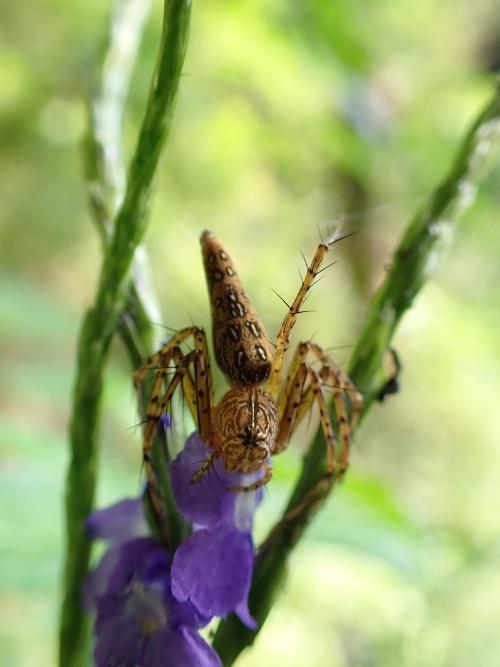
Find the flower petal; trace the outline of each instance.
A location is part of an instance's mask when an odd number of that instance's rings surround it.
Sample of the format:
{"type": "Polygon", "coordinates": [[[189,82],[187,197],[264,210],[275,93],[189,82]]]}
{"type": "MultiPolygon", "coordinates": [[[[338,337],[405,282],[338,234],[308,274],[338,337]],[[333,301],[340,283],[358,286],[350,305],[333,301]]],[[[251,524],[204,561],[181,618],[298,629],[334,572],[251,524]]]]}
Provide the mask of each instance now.
{"type": "Polygon", "coordinates": [[[144,517],[142,501],[139,497],[134,499],[125,499],[114,504],[106,508],[92,512],[88,517],[86,521],[86,527],[88,532],[91,537],[118,542],[124,541],[136,537],[145,536],[149,534],[147,524],[144,517]]]}
{"type": "Polygon", "coordinates": [[[162,424],[164,428],[171,428],[172,424],[172,420],[170,416],[166,413],[162,413],[159,419],[160,423],[162,424]]]}
{"type": "Polygon", "coordinates": [[[248,605],[248,595],[249,591],[247,591],[243,598],[237,605],[234,610],[235,613],[239,618],[244,625],[253,630],[257,629],[258,625],[256,621],[251,614],[248,605]]]}
{"type": "MultiPolygon", "coordinates": [[[[237,528],[243,532],[252,532],[253,524],[253,516],[258,505],[261,501],[263,497],[263,489],[261,488],[254,491],[242,493],[238,493],[235,506],[234,521],[237,528]]],[[[243,476],[242,481],[242,485],[250,484],[260,478],[264,473],[260,472],[256,474],[243,476]]]]}
{"type": "Polygon", "coordinates": [[[174,555],[171,572],[171,583],[173,596],[180,601],[190,601],[202,614],[223,616],[236,607],[247,594],[250,582],[253,564],[253,549],[251,537],[248,533],[242,533],[230,524],[220,524],[215,527],[197,531],[181,544],[174,555]]]}
{"type": "Polygon", "coordinates": [[[89,612],[96,602],[97,598],[106,592],[109,580],[112,573],[119,561],[120,553],[120,546],[114,545],[107,549],[101,560],[97,566],[87,577],[84,584],[83,597],[84,608],[89,612]]]}
{"type": "Polygon", "coordinates": [[[139,667],[165,667],[169,665],[177,667],[222,667],[222,662],[213,649],[193,630],[184,627],[176,631],[166,629],[158,632],[151,636],[145,644],[143,657],[139,667]]]}
{"type": "Polygon", "coordinates": [[[212,616],[205,615],[198,611],[191,602],[179,602],[172,597],[169,609],[169,623],[171,627],[175,629],[181,626],[188,626],[194,628],[203,628],[209,623],[212,618],[212,616]]]}
{"type": "Polygon", "coordinates": [[[200,439],[198,433],[193,433],[188,439],[183,450],[176,458],[172,464],[171,468],[173,492],[178,506],[183,515],[192,522],[204,527],[210,526],[223,521],[231,521],[233,517],[236,495],[227,488],[232,484],[238,484],[239,475],[230,474],[225,471],[221,461],[217,461],[212,469],[196,483],[192,483],[193,476],[208,458],[210,452],[208,448],[200,439]]]}
{"type": "Polygon", "coordinates": [[[166,552],[154,539],[146,537],[128,541],[121,545],[118,560],[109,578],[107,592],[113,592],[123,590],[134,580],[138,579],[143,582],[147,583],[160,584],[167,593],[170,583],[168,557],[166,552]]]}
{"type": "Polygon", "coordinates": [[[97,615],[95,628],[96,640],[94,655],[97,667],[110,667],[110,665],[123,665],[123,667],[135,667],[139,664],[142,651],[143,637],[139,627],[134,618],[126,613],[127,594],[123,593],[102,596],[97,602],[97,615]]]}

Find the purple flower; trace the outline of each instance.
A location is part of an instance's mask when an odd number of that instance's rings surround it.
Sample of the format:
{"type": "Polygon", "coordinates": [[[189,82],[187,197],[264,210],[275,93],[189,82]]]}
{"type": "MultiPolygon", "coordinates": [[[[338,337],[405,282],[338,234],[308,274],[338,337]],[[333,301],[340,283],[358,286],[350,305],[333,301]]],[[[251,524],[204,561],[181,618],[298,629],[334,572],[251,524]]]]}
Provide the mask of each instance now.
{"type": "Polygon", "coordinates": [[[87,532],[93,538],[108,541],[108,548],[96,569],[91,572],[87,578],[84,591],[84,605],[88,610],[92,609],[98,596],[106,592],[108,581],[119,560],[122,545],[132,538],[149,536],[149,532],[144,515],[141,499],[125,499],[105,509],[94,511],[87,519],[86,524],[87,532]]]}
{"type": "Polygon", "coordinates": [[[174,554],[171,573],[172,581],[172,592],[179,601],[191,602],[201,613],[211,616],[224,616],[234,610],[243,622],[253,629],[257,625],[249,613],[247,601],[254,561],[253,546],[251,534],[253,513],[261,497],[261,492],[239,493],[229,491],[229,487],[248,483],[249,477],[225,471],[223,464],[219,459],[211,471],[195,484],[191,484],[192,477],[209,455],[209,449],[200,439],[198,434],[194,432],[186,442],[185,447],[172,464],[172,486],[177,505],[184,516],[194,523],[195,532],[181,544],[174,554]]]}
{"type": "Polygon", "coordinates": [[[88,577],[84,598],[86,606],[96,611],[95,632],[96,636],[95,657],[98,667],[159,667],[169,663],[179,667],[222,667],[217,654],[198,634],[198,629],[206,625],[213,616],[224,616],[233,610],[248,627],[255,628],[256,624],[249,612],[247,601],[254,561],[253,546],[251,534],[254,512],[263,492],[239,493],[229,491],[229,487],[248,483],[256,478],[226,472],[221,461],[217,461],[208,474],[195,484],[191,483],[193,475],[209,455],[209,450],[196,433],[187,440],[185,448],[171,465],[172,487],[179,510],[193,525],[193,533],[177,547],[171,563],[166,550],[150,536],[140,499],[126,499],[106,509],[92,513],[87,520],[87,528],[92,537],[107,540],[108,548],[96,569],[88,577]]]}
{"type": "Polygon", "coordinates": [[[87,525],[91,534],[111,541],[110,547],[88,581],[85,594],[87,604],[94,606],[96,613],[95,632],[96,636],[95,659],[98,667],[162,667],[170,656],[178,667],[222,667],[216,652],[199,636],[197,630],[209,622],[210,617],[201,614],[192,604],[179,601],[172,595],[170,569],[167,552],[151,537],[132,537],[133,528],[139,533],[146,530],[141,500],[126,500],[90,515],[87,525]],[[131,518],[132,527],[127,526],[127,517],[131,518]]]}

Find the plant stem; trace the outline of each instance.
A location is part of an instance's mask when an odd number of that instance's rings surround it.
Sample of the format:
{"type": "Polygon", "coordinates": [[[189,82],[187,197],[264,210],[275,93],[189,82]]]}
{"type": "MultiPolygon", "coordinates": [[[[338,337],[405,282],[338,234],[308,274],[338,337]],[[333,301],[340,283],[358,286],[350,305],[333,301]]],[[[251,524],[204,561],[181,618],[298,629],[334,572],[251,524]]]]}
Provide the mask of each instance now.
{"type": "MultiPolygon", "coordinates": [[[[119,0],[113,13],[109,39],[104,49],[102,72],[89,98],[88,129],[85,145],[85,175],[93,217],[105,251],[113,228],[113,220],[123,199],[125,191],[125,168],[123,160],[123,124],[127,95],[140,37],[149,7],[149,0],[119,0]]],[[[160,310],[152,285],[149,262],[144,246],[138,246],[135,252],[131,279],[127,291],[124,308],[117,326],[118,332],[128,354],[133,370],[137,369],[144,360],[152,355],[160,346],[159,336],[155,335],[153,323],[161,321],[160,310]]],[[[168,470],[157,460],[155,464],[158,486],[162,491],[165,513],[156,518],[152,507],[147,508],[152,526],[165,542],[168,534],[168,548],[174,549],[180,536],[189,528],[176,508],[171,491],[168,470]]],[[[151,382],[146,382],[138,402],[139,417],[141,421],[145,419],[151,382]]],[[[155,438],[154,449],[155,459],[161,459],[160,452],[165,450],[166,443],[155,438]]]]}
{"type": "MultiPolygon", "coordinates": [[[[396,252],[390,269],[381,286],[372,299],[364,327],[350,361],[349,374],[356,385],[363,388],[364,398],[363,415],[368,410],[377,394],[386,382],[383,359],[400,319],[413,302],[417,294],[436,269],[441,252],[459,213],[472,202],[478,180],[500,134],[500,86],[495,95],[476,120],[467,134],[448,175],[432,194],[427,203],[411,221],[396,252]]],[[[284,575],[288,557],[310,521],[324,503],[337,480],[325,478],[326,463],[324,439],[321,430],[317,431],[311,446],[304,457],[301,474],[282,517],[260,548],[256,561],[249,601],[251,612],[261,629],[271,608],[284,575]]],[[[256,634],[244,626],[234,614],[220,623],[213,644],[226,667],[232,665],[242,650],[254,641],[256,634]]]]}
{"type": "Polygon", "coordinates": [[[130,278],[130,271],[136,249],[144,234],[153,180],[163,146],[171,126],[175,101],[187,44],[191,5],[190,0],[166,0],[160,49],[143,122],[129,170],[126,190],[114,222],[104,257],[94,303],[85,315],[78,342],[78,359],[70,431],[70,461],[67,475],[66,502],[67,546],[64,577],[64,596],[61,618],[59,664],[63,667],[76,667],[85,661],[86,621],[82,605],[82,586],[87,574],[91,543],[86,533],[84,523],[93,506],[96,478],[96,453],[104,367],[110,342],[124,305],[130,278]]]}
{"type": "MultiPolygon", "coordinates": [[[[105,252],[113,231],[114,220],[125,195],[126,173],[123,155],[123,126],[127,96],[141,38],[150,7],[150,0],[116,0],[112,15],[109,33],[103,45],[102,66],[90,92],[87,107],[88,114],[87,132],[84,143],[84,173],[92,216],[105,252]]],[[[118,323],[119,332],[134,369],[155,350],[159,343],[154,334],[152,323],[160,321],[160,311],[151,283],[148,257],[143,247],[138,245],[135,253],[131,280],[127,292],[125,309],[118,323]]]]}

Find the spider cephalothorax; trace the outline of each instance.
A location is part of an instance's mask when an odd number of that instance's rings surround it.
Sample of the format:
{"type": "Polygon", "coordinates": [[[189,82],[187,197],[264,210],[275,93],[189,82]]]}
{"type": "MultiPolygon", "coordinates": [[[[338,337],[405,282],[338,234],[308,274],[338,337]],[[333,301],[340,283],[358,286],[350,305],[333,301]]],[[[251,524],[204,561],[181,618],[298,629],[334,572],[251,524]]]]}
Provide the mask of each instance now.
{"type": "Polygon", "coordinates": [[[224,395],[216,409],[216,438],[218,438],[218,451],[222,452],[227,469],[247,473],[255,472],[261,468],[271,454],[276,437],[278,422],[277,406],[271,396],[259,387],[243,387],[235,386],[224,395]]]}
{"type": "Polygon", "coordinates": [[[300,342],[292,358],[286,379],[282,383],[283,363],[289,344],[289,337],[302,303],[320,270],[321,263],[330,246],[345,235],[338,233],[319,245],[296,297],[285,317],[273,346],[259,317],[245,292],[227,252],[220,242],[209,232],[203,232],[201,239],[203,258],[211,305],[213,338],[216,361],[232,386],[216,405],[214,396],[207,342],[203,329],[194,326],[180,330],[136,371],[134,378],[137,389],[146,371],[155,370],[155,377],[148,407],[144,441],[144,459],[150,485],[155,484],[153,467],[149,459],[155,429],[176,389],[181,386],[198,427],[201,438],[211,450],[210,458],[203,463],[193,477],[194,482],[206,474],[218,457],[229,471],[252,473],[262,469],[264,473],[258,481],[233,490],[249,491],[265,484],[273,474],[267,460],[286,448],[292,432],[315,402],[319,408],[321,422],[326,441],[328,473],[342,472],[348,466],[350,435],[362,405],[362,397],[347,376],[340,371],[320,346],[311,342],[300,342]],[[327,387],[333,394],[333,402],[339,433],[338,443],[331,422],[325,396],[327,387]],[[189,338],[193,339],[194,349],[187,353],[182,352],[181,345],[189,338]],[[306,360],[310,355],[319,363],[315,368],[306,360]],[[174,367],[173,377],[166,379],[174,367]]]}

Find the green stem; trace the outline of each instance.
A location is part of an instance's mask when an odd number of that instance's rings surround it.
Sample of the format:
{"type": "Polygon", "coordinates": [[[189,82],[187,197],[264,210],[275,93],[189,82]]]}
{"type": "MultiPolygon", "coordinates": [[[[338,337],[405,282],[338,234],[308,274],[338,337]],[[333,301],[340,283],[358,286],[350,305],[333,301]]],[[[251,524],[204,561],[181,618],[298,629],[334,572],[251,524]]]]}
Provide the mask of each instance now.
{"type": "MultiPolygon", "coordinates": [[[[479,116],[466,136],[448,175],[433,193],[427,203],[412,220],[395,254],[391,268],[371,302],[365,324],[351,359],[349,373],[356,385],[362,387],[365,396],[364,415],[386,381],[383,360],[399,321],[425,283],[432,275],[438,263],[442,248],[457,216],[472,201],[476,186],[486,159],[492,155],[495,141],[500,134],[500,87],[494,97],[479,116]]],[[[310,521],[324,503],[336,481],[325,479],[326,465],[324,439],[319,429],[304,459],[301,474],[282,517],[261,547],[257,556],[249,602],[251,611],[261,629],[270,610],[284,576],[288,557],[310,521]]],[[[243,649],[254,641],[256,633],[243,626],[236,616],[232,615],[220,623],[213,644],[226,667],[231,666],[243,649]]]]}
{"type": "Polygon", "coordinates": [[[479,181],[489,160],[493,156],[500,129],[500,85],[491,100],[473,124],[466,136],[448,175],[433,193],[424,207],[418,211],[408,227],[394,256],[390,269],[371,302],[364,327],[350,361],[349,372],[354,382],[364,390],[364,412],[369,407],[386,380],[383,365],[383,358],[401,318],[412,303],[425,282],[431,278],[439,263],[439,259],[453,232],[454,224],[460,213],[473,203],[479,181]]]}
{"type": "Polygon", "coordinates": [[[104,367],[110,342],[124,305],[130,278],[130,272],[135,252],[144,234],[153,179],[164,143],[171,126],[175,100],[186,50],[191,7],[191,0],[171,0],[165,2],[164,22],[159,55],[144,118],[128,175],[126,191],[115,220],[103,262],[94,303],[85,316],[79,338],[77,370],[70,427],[70,459],[67,477],[66,500],[67,547],[64,576],[64,596],[61,618],[59,663],[63,667],[76,667],[85,661],[86,620],[82,605],[82,586],[87,573],[91,546],[84,525],[85,519],[92,510],[96,483],[96,452],[104,367]]]}
{"type": "MultiPolygon", "coordinates": [[[[84,172],[91,212],[105,253],[113,231],[114,221],[125,194],[126,174],[123,153],[123,126],[126,102],[141,36],[150,7],[150,0],[117,0],[112,14],[109,33],[103,45],[100,68],[89,95],[87,132],[84,143],[84,172]]],[[[140,245],[135,252],[131,281],[127,291],[124,311],[118,323],[118,331],[128,353],[133,368],[137,368],[144,358],[150,355],[158,345],[152,323],[160,320],[158,303],[151,285],[149,262],[144,248],[140,245]]]]}
{"type": "MultiPolygon", "coordinates": [[[[107,247],[113,227],[113,220],[124,197],[125,191],[125,168],[123,158],[123,124],[127,95],[142,30],[149,8],[149,0],[118,0],[113,13],[109,38],[104,46],[103,66],[89,98],[88,129],[85,145],[85,175],[93,218],[101,238],[104,253],[107,247]]],[[[143,246],[138,246],[136,250],[124,308],[117,326],[118,332],[128,354],[133,371],[161,345],[152,323],[161,321],[160,310],[152,286],[148,256],[143,246]]],[[[163,536],[169,535],[169,548],[175,548],[177,537],[186,531],[187,527],[177,510],[170,492],[168,474],[163,468],[156,466],[159,483],[165,497],[166,516],[155,521],[166,525],[155,526],[163,536]]],[[[139,401],[139,414],[141,419],[145,419],[150,386],[147,382],[139,401]]],[[[162,451],[161,443],[155,441],[155,450],[162,451]]],[[[153,518],[152,508],[148,508],[149,516],[153,518]]]]}

